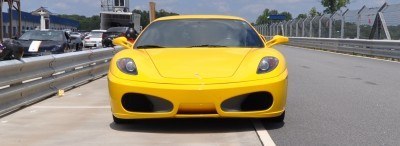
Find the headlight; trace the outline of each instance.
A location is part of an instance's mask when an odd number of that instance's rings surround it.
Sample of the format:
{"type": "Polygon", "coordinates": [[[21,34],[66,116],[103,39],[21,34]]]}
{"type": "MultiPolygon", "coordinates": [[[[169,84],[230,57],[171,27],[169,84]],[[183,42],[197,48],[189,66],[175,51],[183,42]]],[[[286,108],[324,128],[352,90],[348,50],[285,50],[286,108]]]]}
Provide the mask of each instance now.
{"type": "Polygon", "coordinates": [[[277,58],[273,57],[264,57],[260,62],[257,70],[257,74],[262,74],[267,73],[275,69],[277,66],[279,62],[279,60],[277,58]]]}
{"type": "Polygon", "coordinates": [[[125,73],[133,75],[137,75],[138,73],[137,68],[135,63],[132,59],[128,58],[122,58],[117,61],[117,65],[119,69],[120,70],[125,73]]]}

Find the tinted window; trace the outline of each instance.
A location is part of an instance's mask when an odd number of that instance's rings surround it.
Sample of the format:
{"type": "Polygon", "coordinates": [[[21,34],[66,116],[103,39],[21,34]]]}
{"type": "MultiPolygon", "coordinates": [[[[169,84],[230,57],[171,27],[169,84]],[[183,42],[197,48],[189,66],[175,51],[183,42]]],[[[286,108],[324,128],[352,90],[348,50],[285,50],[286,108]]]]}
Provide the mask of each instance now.
{"type": "Polygon", "coordinates": [[[113,27],[111,28],[110,28],[106,31],[109,32],[126,32],[127,28],[128,27],[113,27]]]}
{"type": "Polygon", "coordinates": [[[175,47],[187,47],[196,46],[213,45],[217,46],[240,47],[254,47],[258,48],[263,47],[263,42],[255,31],[250,27],[248,23],[239,20],[217,19],[189,19],[187,20],[175,20],[159,21],[152,24],[145,30],[140,38],[136,41],[135,47],[148,45],[152,46],[175,47]]]}
{"type": "Polygon", "coordinates": [[[94,38],[101,38],[103,33],[101,32],[92,32],[88,35],[94,38]]]}
{"type": "Polygon", "coordinates": [[[18,39],[23,40],[39,40],[44,41],[48,40],[53,41],[63,41],[65,33],[62,31],[29,31],[25,33],[18,39]]]}

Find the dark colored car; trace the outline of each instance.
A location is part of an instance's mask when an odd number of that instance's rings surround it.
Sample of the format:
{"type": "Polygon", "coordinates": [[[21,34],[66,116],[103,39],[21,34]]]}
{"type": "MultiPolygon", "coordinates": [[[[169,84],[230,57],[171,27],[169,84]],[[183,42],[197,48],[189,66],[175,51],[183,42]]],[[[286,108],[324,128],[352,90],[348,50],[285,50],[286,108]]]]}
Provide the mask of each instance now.
{"type": "MultiPolygon", "coordinates": [[[[79,38],[75,39],[71,37],[68,33],[64,31],[52,30],[35,30],[31,31],[28,31],[21,36],[21,38],[8,40],[3,43],[6,49],[5,50],[10,54],[14,54],[14,56],[36,56],[50,54],[56,54],[78,50],[81,45],[79,42],[83,42],[79,38]]],[[[19,59],[21,57],[14,57],[15,59],[19,59]]]]}
{"type": "Polygon", "coordinates": [[[72,37],[78,37],[82,39],[84,38],[84,34],[83,33],[75,32],[71,32],[70,35],[72,37]]]}
{"type": "Polygon", "coordinates": [[[71,42],[71,43],[75,44],[76,51],[82,51],[83,49],[83,41],[80,37],[70,36],[71,42]]]}
{"type": "Polygon", "coordinates": [[[112,44],[112,40],[117,37],[125,36],[125,33],[128,29],[128,27],[112,27],[107,30],[107,31],[103,33],[102,37],[102,41],[103,47],[113,47],[114,45],[112,44]]]}
{"type": "Polygon", "coordinates": [[[8,43],[8,49],[5,45],[1,44],[0,45],[0,61],[5,60],[17,59],[21,59],[21,58],[23,54],[23,49],[20,47],[19,43],[11,40],[12,41],[8,43]]]}

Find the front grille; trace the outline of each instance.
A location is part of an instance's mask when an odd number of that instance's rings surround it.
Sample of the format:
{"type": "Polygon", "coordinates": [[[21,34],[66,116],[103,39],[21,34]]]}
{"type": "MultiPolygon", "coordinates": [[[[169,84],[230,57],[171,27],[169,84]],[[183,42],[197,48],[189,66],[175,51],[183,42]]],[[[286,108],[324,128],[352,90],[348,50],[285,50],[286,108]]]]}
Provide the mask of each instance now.
{"type": "Polygon", "coordinates": [[[173,110],[173,104],[170,102],[164,99],[148,95],[141,94],[135,93],[127,93],[122,97],[121,102],[124,109],[131,112],[169,112],[173,110]]]}
{"type": "Polygon", "coordinates": [[[268,92],[254,92],[256,93],[251,93],[234,97],[229,99],[225,100],[221,105],[222,110],[228,112],[241,112],[260,111],[269,109],[272,105],[273,103],[273,99],[272,95],[268,92]]]}

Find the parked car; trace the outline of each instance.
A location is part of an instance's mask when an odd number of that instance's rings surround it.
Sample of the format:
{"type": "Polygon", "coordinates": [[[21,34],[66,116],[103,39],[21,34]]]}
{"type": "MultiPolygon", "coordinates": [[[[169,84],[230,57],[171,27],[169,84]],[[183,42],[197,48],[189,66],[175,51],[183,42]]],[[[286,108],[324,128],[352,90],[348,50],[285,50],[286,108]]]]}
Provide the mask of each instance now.
{"type": "Polygon", "coordinates": [[[72,32],[71,31],[70,36],[76,37],[80,37],[79,38],[83,39],[83,34],[78,32],[72,32]]]}
{"type": "Polygon", "coordinates": [[[0,61],[5,60],[17,59],[21,59],[23,52],[23,50],[20,46],[18,42],[13,41],[13,42],[8,43],[8,47],[0,43],[0,61]]]}
{"type": "Polygon", "coordinates": [[[36,56],[50,54],[55,54],[74,51],[78,49],[79,51],[79,46],[78,41],[74,41],[74,37],[70,37],[70,36],[66,31],[50,30],[35,30],[31,31],[28,31],[20,37],[16,39],[5,40],[3,44],[9,52],[10,50],[9,54],[14,54],[14,56],[20,56],[19,58],[23,56],[36,56]]]}
{"type": "Polygon", "coordinates": [[[88,35],[88,36],[85,37],[83,41],[83,45],[85,48],[90,47],[101,47],[102,45],[102,36],[105,31],[106,33],[106,30],[95,30],[91,31],[88,35]]]}
{"type": "Polygon", "coordinates": [[[102,38],[102,43],[103,47],[113,47],[114,45],[112,44],[112,40],[117,37],[124,36],[125,36],[125,33],[128,29],[128,27],[112,27],[107,30],[107,31],[103,33],[102,38]]]}
{"type": "Polygon", "coordinates": [[[71,35],[71,40],[73,44],[74,42],[76,46],[74,47],[76,47],[76,51],[82,51],[83,49],[83,41],[80,37],[72,36],[71,35]]]}

